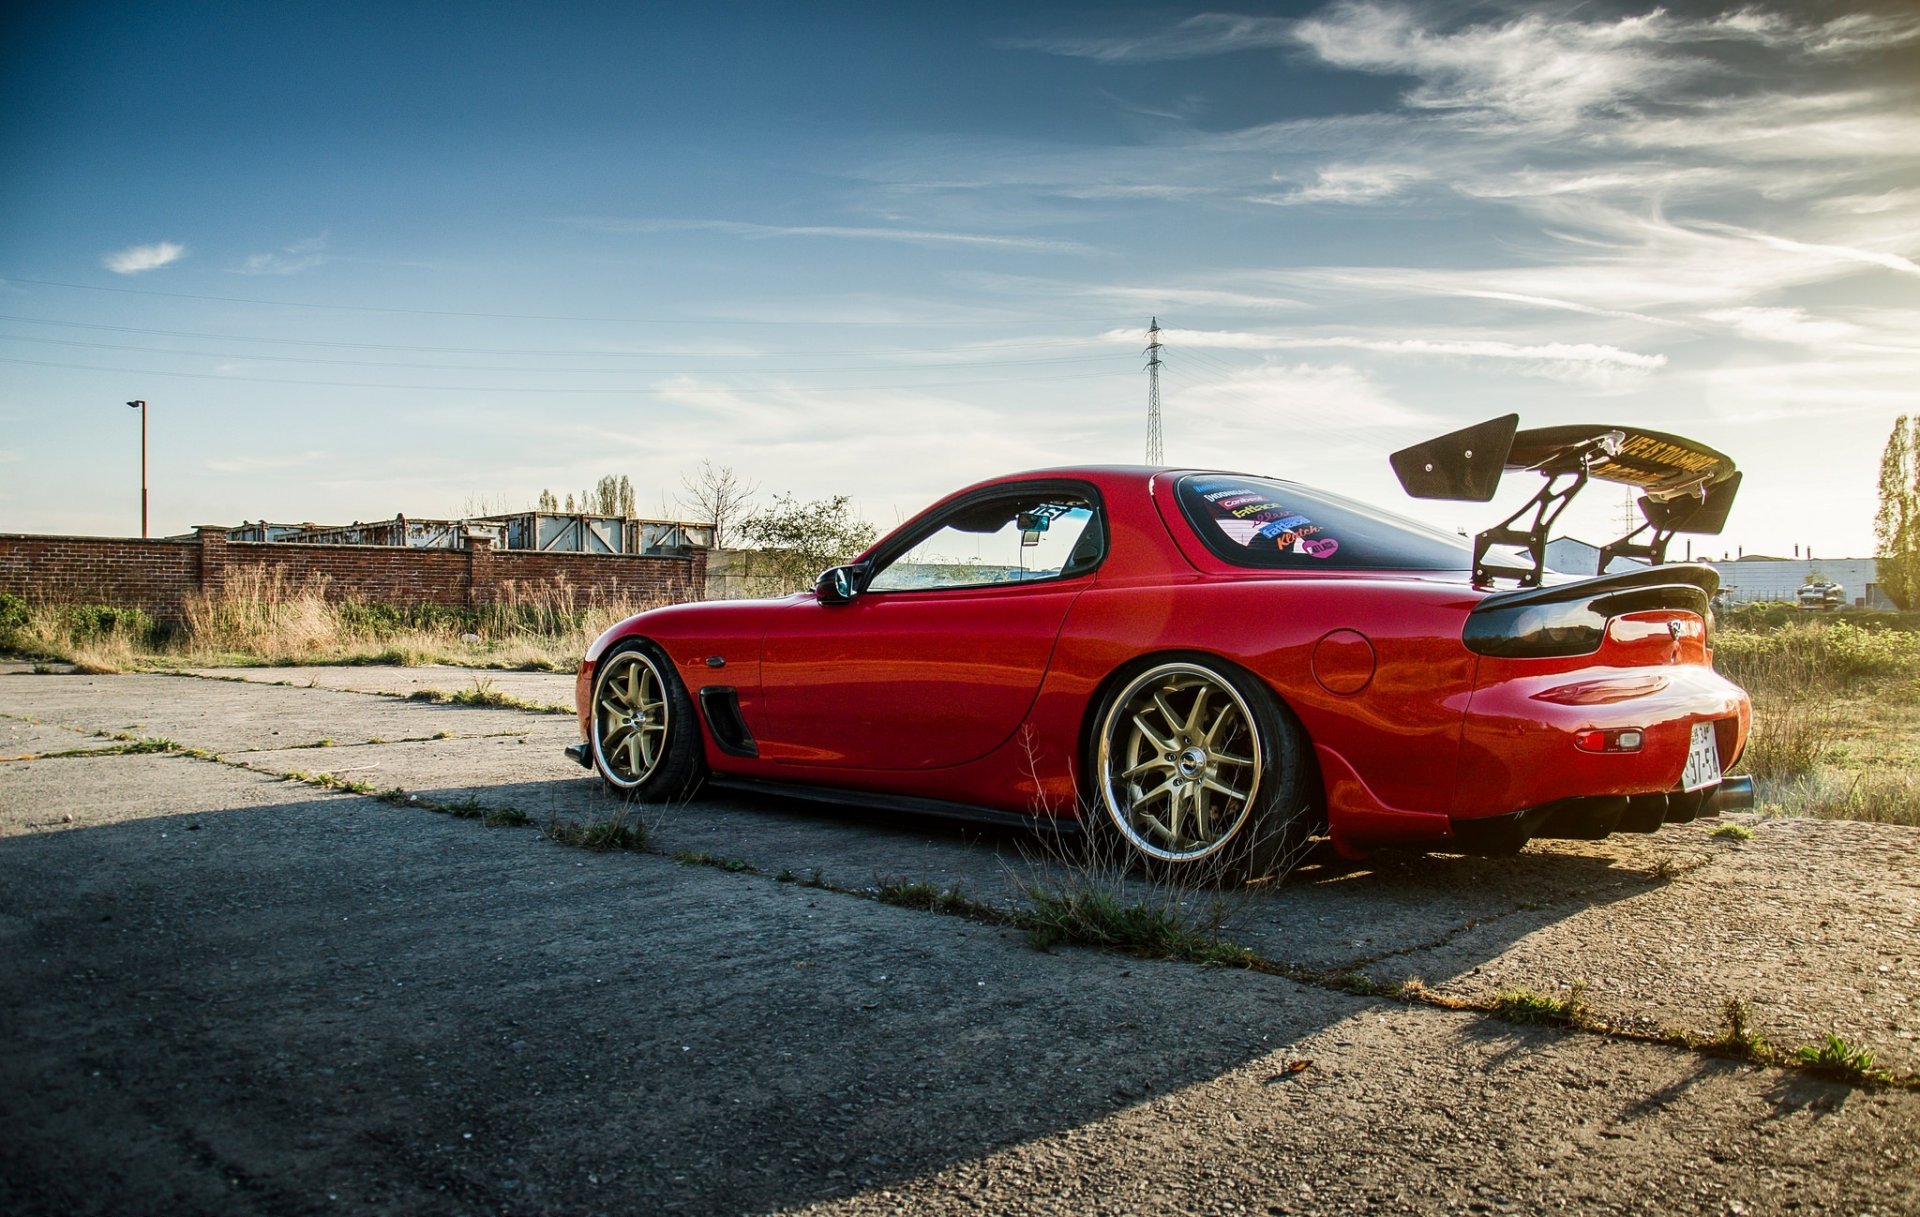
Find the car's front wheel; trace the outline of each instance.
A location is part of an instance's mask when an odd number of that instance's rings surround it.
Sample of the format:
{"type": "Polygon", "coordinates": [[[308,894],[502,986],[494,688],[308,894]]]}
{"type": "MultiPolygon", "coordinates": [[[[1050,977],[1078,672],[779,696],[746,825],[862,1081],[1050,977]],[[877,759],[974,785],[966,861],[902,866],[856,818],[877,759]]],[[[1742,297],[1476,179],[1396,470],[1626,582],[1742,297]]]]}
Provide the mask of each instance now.
{"type": "Polygon", "coordinates": [[[609,790],[619,796],[645,801],[664,801],[689,796],[705,777],[704,757],[693,705],[685,687],[663,654],[651,645],[637,640],[620,644],[602,657],[594,677],[593,710],[590,741],[595,765],[609,790]]]}
{"type": "Polygon", "coordinates": [[[1134,852],[1166,873],[1195,878],[1259,878],[1293,866],[1305,852],[1312,827],[1313,764],[1305,734],[1296,719],[1263,684],[1241,670],[1209,657],[1160,661],[1116,684],[1098,715],[1093,763],[1098,811],[1134,852]]]}

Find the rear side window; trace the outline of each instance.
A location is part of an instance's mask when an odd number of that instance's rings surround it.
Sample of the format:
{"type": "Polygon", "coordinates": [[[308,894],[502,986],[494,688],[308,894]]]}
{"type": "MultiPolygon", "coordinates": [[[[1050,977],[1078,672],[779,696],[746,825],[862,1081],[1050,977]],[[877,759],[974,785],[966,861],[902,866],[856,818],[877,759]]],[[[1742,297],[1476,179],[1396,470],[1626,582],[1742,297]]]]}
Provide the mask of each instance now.
{"type": "Polygon", "coordinates": [[[1472,550],[1466,540],[1335,495],[1283,481],[1237,475],[1196,474],[1181,478],[1175,491],[1184,515],[1206,546],[1225,561],[1248,567],[1286,569],[1466,570],[1471,567],[1472,550]]]}

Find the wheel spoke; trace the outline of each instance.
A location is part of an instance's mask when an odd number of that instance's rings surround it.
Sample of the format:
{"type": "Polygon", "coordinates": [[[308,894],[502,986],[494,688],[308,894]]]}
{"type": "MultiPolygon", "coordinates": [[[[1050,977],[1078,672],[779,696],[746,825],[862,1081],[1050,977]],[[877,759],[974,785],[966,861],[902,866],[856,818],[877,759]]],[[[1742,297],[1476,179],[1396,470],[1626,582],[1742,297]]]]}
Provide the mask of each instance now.
{"type": "Polygon", "coordinates": [[[1147,724],[1142,713],[1136,712],[1133,716],[1132,721],[1137,731],[1157,749],[1163,754],[1172,753],[1175,749],[1174,741],[1170,738],[1164,738],[1156,734],[1147,724]]]}
{"type": "Polygon", "coordinates": [[[1207,730],[1202,738],[1202,743],[1211,748],[1218,738],[1221,729],[1235,713],[1235,707],[1229,703],[1221,707],[1212,724],[1207,730]]]}
{"type": "Polygon", "coordinates": [[[1252,757],[1243,757],[1228,753],[1218,751],[1211,753],[1211,759],[1217,764],[1241,766],[1250,766],[1253,762],[1252,757]]]}
{"type": "Polygon", "coordinates": [[[1182,729],[1190,738],[1196,734],[1209,696],[1213,690],[1209,685],[1201,685],[1196,694],[1182,729]]]}
{"type": "Polygon", "coordinates": [[[1247,793],[1236,789],[1223,783],[1213,777],[1209,776],[1202,779],[1200,784],[1206,788],[1224,795],[1238,802],[1243,801],[1248,797],[1247,793]]]}
{"type": "Polygon", "coordinates": [[[1123,780],[1134,777],[1145,772],[1158,770],[1171,771],[1174,767],[1173,762],[1165,755],[1161,754],[1134,765],[1120,773],[1118,777],[1123,780]]]}
{"type": "Polygon", "coordinates": [[[1163,690],[1156,690],[1151,697],[1151,703],[1153,707],[1162,717],[1173,735],[1177,736],[1181,728],[1181,719],[1167,703],[1164,694],[1173,690],[1169,689],[1163,690]]]}

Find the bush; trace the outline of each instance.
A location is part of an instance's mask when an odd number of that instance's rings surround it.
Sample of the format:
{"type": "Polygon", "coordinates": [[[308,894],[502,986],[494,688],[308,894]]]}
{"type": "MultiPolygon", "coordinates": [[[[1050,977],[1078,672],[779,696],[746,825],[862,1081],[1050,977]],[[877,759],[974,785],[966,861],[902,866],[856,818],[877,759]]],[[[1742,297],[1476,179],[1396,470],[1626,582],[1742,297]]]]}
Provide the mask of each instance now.
{"type": "Polygon", "coordinates": [[[1714,642],[1716,668],[1757,696],[1769,694],[1800,696],[1817,693],[1850,694],[1865,692],[1875,685],[1911,685],[1920,673],[1920,633],[1899,629],[1876,629],[1828,618],[1793,622],[1772,630],[1722,629],[1714,642]]]}

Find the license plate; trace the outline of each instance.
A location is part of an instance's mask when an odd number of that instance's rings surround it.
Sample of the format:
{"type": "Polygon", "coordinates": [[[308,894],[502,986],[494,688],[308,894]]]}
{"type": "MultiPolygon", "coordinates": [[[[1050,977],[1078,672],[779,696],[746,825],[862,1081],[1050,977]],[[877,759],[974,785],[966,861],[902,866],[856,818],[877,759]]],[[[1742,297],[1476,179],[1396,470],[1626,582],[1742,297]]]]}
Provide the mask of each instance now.
{"type": "Polygon", "coordinates": [[[1717,784],[1722,777],[1716,734],[1712,723],[1702,722],[1692,726],[1689,750],[1681,781],[1682,790],[1693,791],[1717,784]]]}

